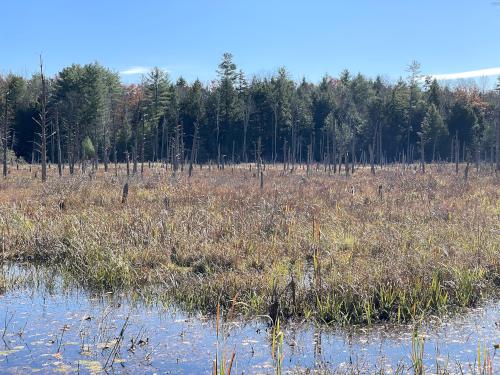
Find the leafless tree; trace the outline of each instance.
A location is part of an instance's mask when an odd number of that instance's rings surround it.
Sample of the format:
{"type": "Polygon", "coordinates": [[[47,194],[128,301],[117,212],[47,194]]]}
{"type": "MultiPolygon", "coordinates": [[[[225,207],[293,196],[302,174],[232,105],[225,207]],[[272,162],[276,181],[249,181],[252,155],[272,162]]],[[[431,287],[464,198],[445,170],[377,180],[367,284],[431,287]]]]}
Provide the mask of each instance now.
{"type": "Polygon", "coordinates": [[[41,92],[39,100],[40,104],[40,109],[38,119],[33,118],[35,122],[39,125],[40,129],[40,141],[39,148],[40,146],[41,164],[42,170],[41,172],[42,182],[45,182],[47,178],[47,162],[46,158],[47,130],[47,89],[46,82],[43,69],[43,62],[41,54],[40,56],[40,66],[41,92]]]}
{"type": "Polygon", "coordinates": [[[9,118],[8,103],[8,99],[9,91],[5,89],[4,98],[4,111],[2,139],[3,157],[3,176],[6,177],[8,172],[7,159],[8,140],[9,130],[9,118]]]}

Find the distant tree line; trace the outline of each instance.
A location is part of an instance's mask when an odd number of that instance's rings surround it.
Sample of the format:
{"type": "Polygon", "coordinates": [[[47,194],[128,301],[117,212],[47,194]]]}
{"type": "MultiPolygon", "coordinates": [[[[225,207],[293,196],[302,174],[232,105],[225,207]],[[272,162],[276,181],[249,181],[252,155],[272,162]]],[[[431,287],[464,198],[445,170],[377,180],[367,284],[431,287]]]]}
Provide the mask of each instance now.
{"type": "Polygon", "coordinates": [[[96,63],[66,67],[53,78],[45,78],[40,63],[40,72],[27,79],[11,74],[0,76],[0,131],[2,142],[1,160],[6,164],[21,158],[28,162],[46,161],[68,166],[72,174],[76,165],[84,168],[86,163],[102,163],[107,170],[110,164],[129,161],[133,172],[138,172],[145,162],[166,162],[176,169],[187,164],[212,162],[222,167],[226,164],[253,161],[284,162],[293,167],[296,163],[321,162],[337,172],[338,164],[363,162],[374,165],[394,162],[411,163],[417,161],[494,161],[499,153],[500,133],[500,79],[497,90],[482,91],[470,86],[451,88],[439,85],[437,81],[420,76],[418,63],[410,64],[406,78],[390,84],[379,77],[371,79],[345,71],[337,78],[325,76],[316,84],[303,80],[295,83],[283,67],[270,77],[248,77],[234,64],[232,54],[225,53],[217,70],[217,78],[207,85],[197,80],[190,84],[182,78],[173,83],[162,69],[154,68],[143,79],[141,84],[123,84],[118,74],[96,63]]]}

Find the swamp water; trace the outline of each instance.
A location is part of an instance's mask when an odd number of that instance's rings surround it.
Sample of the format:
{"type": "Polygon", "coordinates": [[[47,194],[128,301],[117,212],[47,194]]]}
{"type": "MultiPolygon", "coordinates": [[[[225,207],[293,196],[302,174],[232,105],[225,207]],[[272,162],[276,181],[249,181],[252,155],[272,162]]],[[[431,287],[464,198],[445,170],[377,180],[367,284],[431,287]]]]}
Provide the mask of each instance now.
{"type": "MultiPolygon", "coordinates": [[[[0,374],[58,373],[189,374],[211,373],[216,352],[224,353],[228,363],[234,349],[235,355],[232,374],[275,373],[277,355],[273,355],[273,348],[271,330],[264,320],[225,323],[222,330],[224,334],[217,345],[215,320],[207,316],[187,314],[174,307],[160,304],[138,302],[129,296],[105,294],[96,295],[75,286],[69,286],[61,278],[45,268],[4,266],[2,272],[7,284],[0,297],[0,374]]],[[[412,373],[412,348],[413,326],[375,325],[371,327],[336,329],[305,324],[289,324],[283,327],[283,372],[300,373],[307,369],[311,372],[349,371],[355,369],[355,373],[366,374],[382,369],[391,374],[404,367],[403,373],[412,373]]],[[[481,307],[441,321],[431,319],[419,327],[419,335],[424,338],[423,362],[427,369],[435,373],[436,367],[447,368],[452,373],[479,373],[478,361],[491,363],[492,374],[500,374],[500,351],[493,346],[500,343],[500,301],[486,303],[481,307]]],[[[273,346],[276,353],[278,344],[273,346]]]]}

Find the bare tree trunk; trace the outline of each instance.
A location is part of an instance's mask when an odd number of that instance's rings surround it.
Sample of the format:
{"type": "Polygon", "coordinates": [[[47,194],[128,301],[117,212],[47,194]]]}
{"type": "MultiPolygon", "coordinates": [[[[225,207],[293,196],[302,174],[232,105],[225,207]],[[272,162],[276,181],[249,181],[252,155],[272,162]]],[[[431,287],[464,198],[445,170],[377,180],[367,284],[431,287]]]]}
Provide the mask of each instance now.
{"type": "Polygon", "coordinates": [[[66,144],[67,152],[67,157],[70,175],[73,175],[74,171],[74,165],[73,144],[73,133],[71,128],[68,124],[67,129],[67,140],[66,144]]]}
{"type": "Polygon", "coordinates": [[[81,130],[79,124],[77,123],[76,125],[74,142],[73,144],[76,157],[74,161],[75,163],[79,161],[81,165],[81,169],[83,170],[84,164],[83,160],[85,156],[84,153],[82,145],[81,130]]]}
{"type": "Polygon", "coordinates": [[[117,135],[118,131],[117,126],[117,121],[114,114],[113,113],[112,120],[112,148],[112,156],[113,160],[112,161],[114,165],[115,173],[116,176],[118,172],[117,147],[117,135]]]}
{"type": "MultiPolygon", "coordinates": [[[[49,164],[49,169],[51,164],[54,164],[55,160],[55,146],[54,142],[55,140],[53,135],[55,134],[54,125],[53,121],[50,121],[50,135],[51,133],[50,140],[50,148],[51,156],[49,164]]],[[[14,139],[12,142],[12,151],[14,148],[14,139]]]]}
{"type": "Polygon", "coordinates": [[[344,162],[346,178],[349,174],[348,157],[348,151],[346,150],[344,154],[345,156],[344,162]]]}
{"type": "Polygon", "coordinates": [[[3,132],[2,136],[3,156],[3,177],[7,177],[8,172],[7,159],[8,137],[9,130],[8,119],[8,90],[5,94],[4,113],[3,132]]]}
{"type": "Polygon", "coordinates": [[[454,149],[454,138],[452,138],[450,148],[451,148],[450,155],[450,162],[453,163],[454,163],[455,152],[454,149]]]}
{"type": "Polygon", "coordinates": [[[330,141],[328,132],[327,131],[325,135],[326,141],[326,150],[324,150],[324,156],[323,160],[324,166],[324,171],[326,172],[330,163],[330,141]]]}
{"type": "Polygon", "coordinates": [[[355,168],[355,162],[356,164],[355,157],[356,157],[355,150],[355,139],[353,136],[353,138],[351,141],[351,173],[354,174],[355,168]]]}
{"type": "Polygon", "coordinates": [[[104,164],[105,172],[108,172],[109,157],[108,152],[109,154],[109,151],[107,143],[108,142],[107,137],[107,132],[108,131],[104,130],[104,141],[103,145],[104,159],[104,164]]]}
{"type": "Polygon", "coordinates": [[[371,173],[374,174],[375,174],[374,156],[374,154],[373,145],[371,144],[370,143],[369,148],[370,163],[371,169],[371,173]]]}
{"type": "Polygon", "coordinates": [[[189,169],[188,172],[189,177],[191,177],[193,169],[193,163],[195,158],[196,152],[198,133],[198,127],[199,129],[198,121],[196,121],[194,125],[194,132],[193,136],[191,152],[189,169]]]}
{"type": "Polygon", "coordinates": [[[383,124],[379,123],[378,140],[378,150],[379,156],[378,156],[380,167],[381,170],[383,166],[383,160],[382,141],[382,125],[383,124]]]}
{"type": "Polygon", "coordinates": [[[135,120],[134,123],[134,146],[132,147],[132,151],[133,167],[132,171],[135,175],[138,171],[138,146],[139,140],[138,141],[139,136],[138,125],[135,120]]]}
{"type": "Polygon", "coordinates": [[[435,160],[436,146],[436,139],[434,139],[433,144],[432,160],[431,161],[433,165],[435,160]]]}
{"type": "Polygon", "coordinates": [[[255,151],[255,155],[257,166],[257,171],[258,175],[260,175],[261,169],[262,160],[261,159],[261,137],[259,136],[255,151]]]}
{"type": "Polygon", "coordinates": [[[171,163],[171,150],[170,152],[171,146],[171,140],[169,136],[167,131],[166,141],[165,158],[165,167],[167,171],[169,163],[171,163]]]}
{"type": "Polygon", "coordinates": [[[500,171],[500,119],[497,118],[496,121],[496,157],[495,155],[496,161],[496,167],[495,169],[497,172],[500,171]]]}
{"type": "Polygon", "coordinates": [[[231,160],[231,164],[234,165],[235,161],[234,157],[235,155],[235,142],[233,138],[232,145],[232,149],[231,160]]]}
{"type": "Polygon", "coordinates": [[[155,121],[155,125],[154,123],[155,129],[155,134],[153,152],[153,162],[156,162],[158,159],[157,155],[159,138],[159,130],[158,121],[155,121]]]}
{"type": "Polygon", "coordinates": [[[275,104],[273,105],[274,123],[274,129],[273,148],[273,164],[274,164],[276,160],[277,148],[277,122],[278,124],[277,115],[277,105],[275,104]]]}
{"type": "Polygon", "coordinates": [[[243,131],[243,141],[242,152],[243,160],[246,164],[248,162],[247,151],[247,133],[249,124],[251,108],[250,101],[250,99],[246,102],[244,114],[243,131]]]}
{"type": "Polygon", "coordinates": [[[132,150],[132,154],[133,164],[132,171],[134,174],[137,173],[138,169],[137,150],[137,148],[133,147],[132,150]]]}
{"type": "Polygon", "coordinates": [[[56,112],[56,129],[57,141],[56,139],[57,145],[57,150],[58,170],[59,176],[61,177],[63,173],[62,168],[62,160],[61,143],[61,139],[59,123],[59,114],[57,109],[56,112]]]}
{"type": "Polygon", "coordinates": [[[423,132],[420,137],[420,142],[421,160],[421,167],[422,173],[425,173],[425,148],[424,137],[423,132]]]}
{"type": "Polygon", "coordinates": [[[179,167],[180,153],[180,124],[177,124],[175,128],[175,133],[173,149],[173,167],[174,175],[175,175],[179,167]]]}
{"type": "Polygon", "coordinates": [[[480,160],[480,149],[478,144],[476,151],[475,149],[475,158],[476,170],[477,174],[479,172],[480,160]]]}
{"type": "Polygon", "coordinates": [[[141,161],[141,175],[143,174],[144,170],[144,160],[145,154],[144,150],[145,146],[145,121],[144,116],[142,120],[141,133],[141,153],[140,157],[141,161]]]}
{"type": "Polygon", "coordinates": [[[166,121],[165,117],[163,117],[162,124],[161,145],[160,152],[160,160],[164,161],[164,152],[165,134],[165,125],[166,121]]]}
{"type": "Polygon", "coordinates": [[[221,164],[221,160],[220,141],[220,97],[218,92],[217,94],[217,98],[216,117],[216,133],[217,153],[217,168],[219,169],[221,164]]]}
{"type": "Polygon", "coordinates": [[[159,95],[159,86],[157,82],[156,81],[154,88],[155,92],[154,103],[154,115],[152,121],[153,119],[155,129],[155,133],[153,149],[152,148],[153,154],[153,162],[155,163],[158,159],[158,153],[159,131],[158,117],[159,95]]]}
{"type": "Polygon", "coordinates": [[[334,119],[332,133],[332,151],[333,161],[334,173],[337,173],[337,156],[336,133],[336,119],[334,119]]]}
{"type": "Polygon", "coordinates": [[[46,106],[47,102],[47,91],[45,78],[43,70],[43,63],[41,55],[40,58],[40,72],[41,76],[42,90],[40,100],[40,108],[39,119],[35,120],[41,128],[40,137],[41,170],[42,182],[45,182],[47,178],[47,172],[46,147],[47,137],[46,133],[47,129],[47,110],[46,106]]]}
{"type": "MultiPolygon", "coordinates": [[[[11,143],[11,147],[10,147],[12,151],[13,152],[14,152],[15,138],[15,131],[12,132],[11,143]]],[[[11,162],[11,166],[13,165],[12,156],[10,162],[11,162]]]]}
{"type": "Polygon", "coordinates": [[[302,165],[302,137],[303,136],[299,135],[298,140],[297,138],[299,157],[299,168],[301,163],[302,165]]]}
{"type": "Polygon", "coordinates": [[[125,152],[126,164],[126,166],[127,178],[130,174],[130,160],[128,151],[125,152]]]}
{"type": "Polygon", "coordinates": [[[307,167],[306,171],[307,175],[309,175],[311,170],[312,151],[312,147],[311,142],[307,147],[307,167]]]}

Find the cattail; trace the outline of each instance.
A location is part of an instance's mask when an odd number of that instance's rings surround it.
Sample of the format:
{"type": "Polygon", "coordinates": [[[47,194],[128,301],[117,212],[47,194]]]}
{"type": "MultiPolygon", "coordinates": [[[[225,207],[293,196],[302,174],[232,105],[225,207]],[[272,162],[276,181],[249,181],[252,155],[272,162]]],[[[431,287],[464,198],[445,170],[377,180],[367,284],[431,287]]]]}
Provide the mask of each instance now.
{"type": "Polygon", "coordinates": [[[220,313],[220,303],[217,304],[216,313],[216,333],[217,339],[219,336],[219,331],[220,313]]]}
{"type": "Polygon", "coordinates": [[[231,375],[231,372],[235,356],[235,351],[233,350],[230,361],[228,367],[227,375],[231,375]]]}

